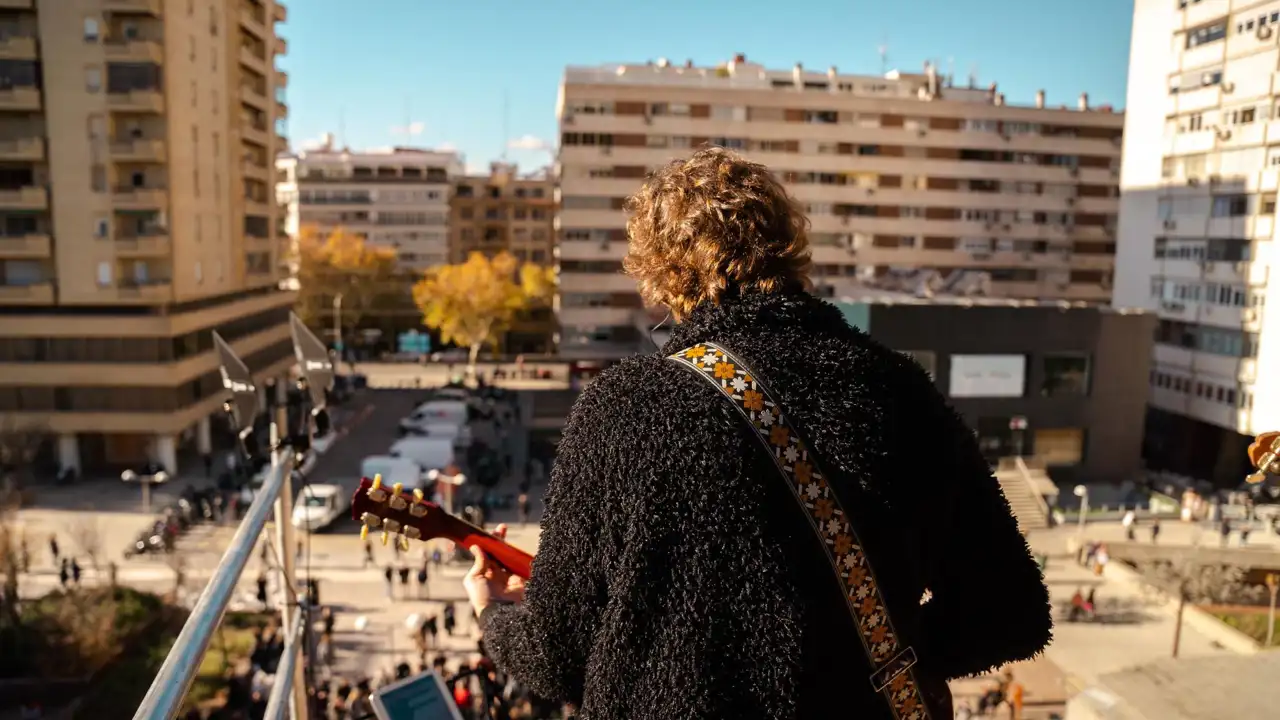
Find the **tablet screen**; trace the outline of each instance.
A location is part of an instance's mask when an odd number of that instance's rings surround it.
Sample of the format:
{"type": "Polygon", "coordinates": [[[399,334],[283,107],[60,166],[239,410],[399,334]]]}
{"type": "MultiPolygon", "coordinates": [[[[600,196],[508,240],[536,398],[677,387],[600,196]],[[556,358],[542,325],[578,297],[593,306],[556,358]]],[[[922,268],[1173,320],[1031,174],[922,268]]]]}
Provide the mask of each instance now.
{"type": "Polygon", "coordinates": [[[374,693],[373,702],[377,716],[382,720],[461,720],[461,716],[447,688],[436,672],[421,674],[380,688],[374,693]]]}

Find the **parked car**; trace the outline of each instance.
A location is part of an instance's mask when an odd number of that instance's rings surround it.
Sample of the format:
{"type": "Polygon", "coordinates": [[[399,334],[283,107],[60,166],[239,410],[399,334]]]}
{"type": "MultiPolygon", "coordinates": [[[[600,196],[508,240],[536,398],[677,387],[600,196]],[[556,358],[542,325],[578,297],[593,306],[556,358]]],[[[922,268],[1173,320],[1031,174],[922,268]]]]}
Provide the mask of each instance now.
{"type": "Polygon", "coordinates": [[[322,530],[344,515],[350,504],[350,494],[337,484],[328,484],[319,483],[309,485],[301,489],[294,505],[292,523],[296,528],[312,531],[322,530]]]}

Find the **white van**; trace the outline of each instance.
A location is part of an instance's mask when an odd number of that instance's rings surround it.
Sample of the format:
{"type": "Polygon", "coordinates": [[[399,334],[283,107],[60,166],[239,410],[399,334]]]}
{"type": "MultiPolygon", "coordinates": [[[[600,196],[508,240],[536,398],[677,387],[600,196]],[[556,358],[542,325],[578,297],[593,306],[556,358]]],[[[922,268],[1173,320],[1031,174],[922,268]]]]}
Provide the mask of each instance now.
{"type": "Polygon", "coordinates": [[[402,425],[406,423],[413,425],[442,424],[466,424],[469,419],[469,410],[467,401],[455,400],[433,400],[421,405],[402,421],[402,425]]]}
{"type": "Polygon", "coordinates": [[[316,531],[325,528],[344,515],[350,506],[350,496],[341,486],[334,484],[311,484],[300,491],[294,505],[292,521],[294,527],[309,531],[316,531]]]}
{"type": "Polygon", "coordinates": [[[388,451],[389,456],[413,460],[425,473],[434,470],[442,470],[456,463],[456,458],[453,440],[445,438],[423,437],[406,437],[395,442],[388,451]]]}
{"type": "Polygon", "coordinates": [[[377,455],[364,458],[361,467],[361,476],[371,479],[380,474],[384,483],[390,485],[401,483],[407,488],[413,489],[424,487],[424,469],[415,461],[406,457],[396,457],[389,455],[377,455]]]}
{"type": "Polygon", "coordinates": [[[407,421],[402,421],[400,425],[400,436],[405,437],[424,437],[446,439],[452,440],[456,448],[463,449],[469,446],[474,441],[471,427],[466,424],[447,424],[443,423],[419,424],[412,424],[407,421]]]}

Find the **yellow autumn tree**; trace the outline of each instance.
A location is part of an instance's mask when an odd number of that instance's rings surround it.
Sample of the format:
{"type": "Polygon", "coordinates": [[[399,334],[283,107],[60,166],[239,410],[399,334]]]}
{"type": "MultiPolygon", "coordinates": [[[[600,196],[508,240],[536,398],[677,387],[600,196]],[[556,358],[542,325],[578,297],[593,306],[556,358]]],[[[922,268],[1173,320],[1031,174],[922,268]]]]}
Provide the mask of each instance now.
{"type": "Polygon", "coordinates": [[[549,303],[555,288],[554,268],[527,263],[522,264],[506,251],[488,259],[483,253],[473,252],[463,263],[430,267],[413,289],[414,302],[422,313],[425,325],[439,332],[442,341],[470,348],[469,366],[473,369],[477,357],[483,345],[495,343],[511,326],[520,313],[549,303]]]}
{"type": "Polygon", "coordinates": [[[368,245],[362,237],[338,228],[326,234],[312,228],[303,228],[297,243],[296,259],[299,293],[295,309],[301,320],[314,327],[331,326],[335,319],[339,319],[344,332],[355,329],[371,309],[386,299],[404,291],[404,285],[396,279],[396,254],[392,249],[368,245]],[[335,312],[335,298],[340,295],[340,312],[335,312]]]}

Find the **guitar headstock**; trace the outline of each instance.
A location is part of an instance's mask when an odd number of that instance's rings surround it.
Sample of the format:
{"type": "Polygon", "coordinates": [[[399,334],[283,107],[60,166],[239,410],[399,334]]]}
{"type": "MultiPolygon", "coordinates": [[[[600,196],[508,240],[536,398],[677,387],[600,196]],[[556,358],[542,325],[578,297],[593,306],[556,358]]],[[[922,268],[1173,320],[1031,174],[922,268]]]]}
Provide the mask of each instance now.
{"type": "Polygon", "coordinates": [[[410,493],[405,493],[401,485],[385,486],[379,474],[373,480],[362,478],[359,486],[352,498],[352,517],[362,523],[361,538],[367,538],[370,528],[382,530],[382,543],[386,545],[390,537],[395,536],[396,542],[407,549],[408,540],[425,540],[445,536],[445,522],[448,515],[437,504],[427,501],[419,488],[410,493]]]}
{"type": "Polygon", "coordinates": [[[1266,432],[1258,435],[1253,443],[1247,448],[1250,461],[1259,471],[1247,476],[1247,482],[1254,484],[1262,483],[1268,474],[1275,475],[1280,475],[1280,432],[1266,432]]]}

